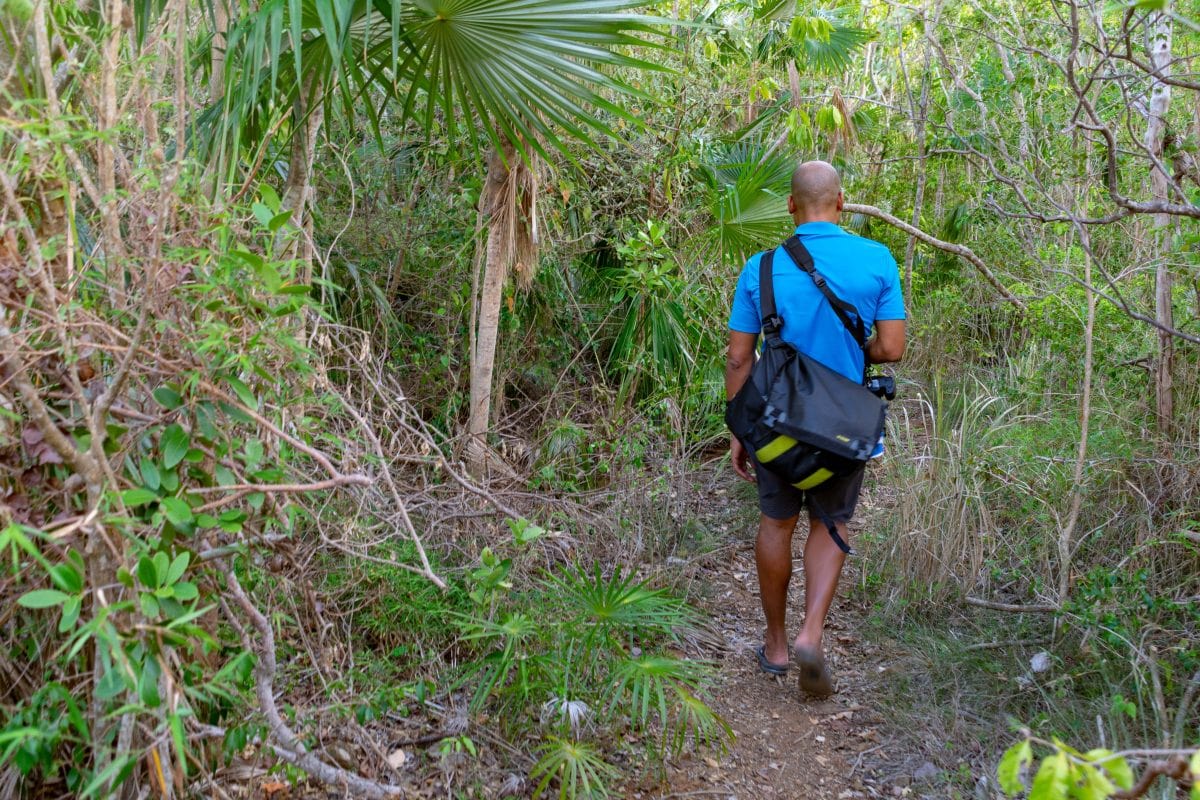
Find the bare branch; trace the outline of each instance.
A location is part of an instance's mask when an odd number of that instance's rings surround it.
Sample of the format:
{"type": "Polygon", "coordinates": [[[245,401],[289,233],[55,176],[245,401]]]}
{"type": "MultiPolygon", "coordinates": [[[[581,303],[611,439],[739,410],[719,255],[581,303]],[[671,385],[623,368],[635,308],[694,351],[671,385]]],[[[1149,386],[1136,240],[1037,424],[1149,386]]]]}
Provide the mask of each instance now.
{"type": "Polygon", "coordinates": [[[328,785],[341,787],[359,797],[383,800],[399,796],[402,792],[401,787],[389,786],[326,763],[309,752],[281,716],[275,701],[273,682],[277,671],[274,631],[270,621],[251,602],[231,569],[225,573],[230,592],[259,635],[260,641],[257,648],[248,636],[243,636],[244,645],[258,655],[255,671],[257,677],[255,688],[260,707],[268,723],[272,735],[281,746],[275,748],[276,754],[328,785]]]}
{"type": "Polygon", "coordinates": [[[49,411],[30,380],[17,349],[11,332],[7,325],[0,323],[0,374],[14,384],[34,424],[44,439],[60,457],[87,481],[99,480],[99,470],[86,453],[80,451],[68,437],[57,426],[51,418],[49,411]]]}
{"type": "Polygon", "coordinates": [[[971,263],[998,292],[1006,300],[1013,304],[1022,312],[1026,312],[1027,308],[1023,301],[1010,292],[983,261],[969,248],[963,245],[944,241],[925,232],[874,206],[860,204],[846,203],[842,210],[852,213],[858,213],[877,218],[936,248],[959,256],[971,263]]]}
{"type": "Polygon", "coordinates": [[[969,596],[963,600],[967,604],[973,606],[995,610],[1020,613],[1055,613],[1061,610],[1058,606],[1047,604],[1012,604],[996,602],[969,596]]]}

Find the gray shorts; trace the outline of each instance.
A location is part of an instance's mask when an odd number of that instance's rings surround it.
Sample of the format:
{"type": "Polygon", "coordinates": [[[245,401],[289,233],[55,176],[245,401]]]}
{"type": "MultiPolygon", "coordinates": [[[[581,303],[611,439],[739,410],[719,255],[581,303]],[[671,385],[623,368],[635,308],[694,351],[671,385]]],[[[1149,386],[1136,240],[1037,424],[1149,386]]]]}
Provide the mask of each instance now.
{"type": "Polygon", "coordinates": [[[853,516],[861,490],[865,469],[865,464],[849,476],[830,478],[815,488],[806,492],[796,488],[763,466],[754,458],[753,451],[748,451],[755,471],[761,513],[770,519],[783,520],[796,516],[803,507],[807,507],[811,515],[818,518],[827,517],[836,523],[848,523],[853,516]]]}

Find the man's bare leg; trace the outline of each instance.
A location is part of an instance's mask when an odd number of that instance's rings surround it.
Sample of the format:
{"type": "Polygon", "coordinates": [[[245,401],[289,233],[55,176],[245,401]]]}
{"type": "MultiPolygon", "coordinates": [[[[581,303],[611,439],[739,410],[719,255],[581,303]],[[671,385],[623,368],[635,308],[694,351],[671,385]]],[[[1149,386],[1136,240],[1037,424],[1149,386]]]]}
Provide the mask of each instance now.
{"type": "MultiPolygon", "coordinates": [[[[797,648],[808,648],[820,653],[824,626],[827,614],[832,603],[845,559],[845,553],[838,547],[821,521],[810,516],[810,529],[804,549],[805,596],[805,616],[802,629],[794,643],[797,648]]],[[[839,534],[848,540],[848,529],[843,523],[839,528],[839,534]]]]}
{"type": "Polygon", "coordinates": [[[775,520],[764,515],[761,519],[755,550],[761,601],[766,621],[765,656],[769,662],[782,665],[789,662],[789,651],[786,628],[787,591],[792,571],[792,536],[798,520],[798,515],[784,520],[775,520]]]}

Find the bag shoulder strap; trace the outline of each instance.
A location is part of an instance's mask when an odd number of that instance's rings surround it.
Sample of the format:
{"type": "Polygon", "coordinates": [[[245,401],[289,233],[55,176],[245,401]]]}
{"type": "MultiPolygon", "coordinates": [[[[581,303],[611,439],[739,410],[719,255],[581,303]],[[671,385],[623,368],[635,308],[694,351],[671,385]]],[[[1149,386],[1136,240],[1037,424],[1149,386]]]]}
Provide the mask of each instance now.
{"type": "MultiPolygon", "coordinates": [[[[867,341],[864,324],[855,306],[839,298],[828,285],[825,279],[815,268],[814,261],[810,253],[797,235],[792,235],[782,245],[797,266],[807,273],[832,306],[839,319],[854,338],[861,349],[865,351],[867,341]]],[[[774,295],[772,286],[770,292],[772,304],[771,308],[774,313],[774,295]]],[[[765,299],[766,293],[760,284],[760,292],[765,299]]],[[[764,315],[766,307],[764,303],[764,315]]]]}
{"type": "Polygon", "coordinates": [[[760,266],[759,283],[762,331],[765,339],[778,339],[784,321],[777,313],[774,295],[773,276],[773,259],[775,250],[771,249],[764,252],[760,259],[760,266]]]}

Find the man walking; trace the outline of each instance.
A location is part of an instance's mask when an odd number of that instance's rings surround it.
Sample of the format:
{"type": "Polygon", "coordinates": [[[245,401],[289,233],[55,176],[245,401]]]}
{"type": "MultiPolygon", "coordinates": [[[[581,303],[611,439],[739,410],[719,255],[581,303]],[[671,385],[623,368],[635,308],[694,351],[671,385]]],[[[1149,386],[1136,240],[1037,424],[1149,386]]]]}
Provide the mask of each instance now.
{"type": "MultiPolygon", "coordinates": [[[[760,466],[736,437],[730,437],[733,467],[740,477],[757,483],[761,517],[755,552],[766,631],[764,645],[757,651],[760,668],[769,674],[784,675],[793,654],[799,668],[801,689],[820,698],[832,694],[832,683],[822,651],[822,632],[846,556],[822,520],[829,520],[843,539],[849,540],[848,524],[853,514],[863,481],[863,469],[846,478],[831,478],[806,494],[760,466]],[[802,508],[809,510],[809,533],[804,547],[805,613],[802,628],[789,649],[786,627],[787,590],[792,571],[792,536],[802,508]]],[[[797,225],[796,232],[814,259],[815,267],[837,296],[856,307],[867,330],[875,329],[865,349],[871,363],[898,362],[905,349],[905,314],[896,261],[882,244],[846,232],[837,225],[844,200],[837,171],[825,161],[811,161],[801,164],[793,174],[788,209],[797,225]]],[[[784,322],[781,337],[801,351],[857,382],[864,373],[863,352],[808,274],[802,271],[780,246],[774,256],[773,270],[776,307],[784,322]]],[[[739,278],[732,305],[726,372],[726,395],[732,399],[751,374],[761,322],[758,254],[749,259],[739,278]]]]}

